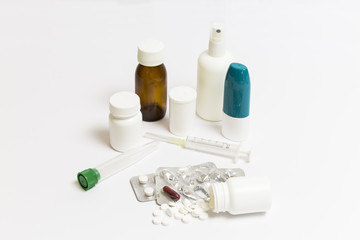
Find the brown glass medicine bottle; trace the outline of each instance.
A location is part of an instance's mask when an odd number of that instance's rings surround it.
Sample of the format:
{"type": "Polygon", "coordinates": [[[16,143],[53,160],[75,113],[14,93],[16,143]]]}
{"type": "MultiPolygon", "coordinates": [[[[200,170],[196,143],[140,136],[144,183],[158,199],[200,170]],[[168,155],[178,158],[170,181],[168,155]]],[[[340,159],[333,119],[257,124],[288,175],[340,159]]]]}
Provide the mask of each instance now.
{"type": "Polygon", "coordinates": [[[144,121],[156,121],[161,119],[165,116],[167,103],[167,73],[164,63],[164,46],[162,42],[155,40],[145,40],[138,45],[138,61],[139,63],[136,69],[135,76],[135,92],[140,98],[142,116],[144,121]]]}

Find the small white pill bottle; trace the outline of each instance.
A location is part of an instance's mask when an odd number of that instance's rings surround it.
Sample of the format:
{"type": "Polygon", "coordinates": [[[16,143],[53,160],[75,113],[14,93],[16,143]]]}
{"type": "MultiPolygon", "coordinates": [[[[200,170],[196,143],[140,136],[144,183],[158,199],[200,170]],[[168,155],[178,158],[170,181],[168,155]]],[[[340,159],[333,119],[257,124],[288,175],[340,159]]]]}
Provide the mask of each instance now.
{"type": "Polygon", "coordinates": [[[135,147],[138,145],[143,134],[142,131],[142,115],[140,109],[140,100],[139,96],[132,92],[123,91],[114,94],[110,97],[109,106],[110,110],[109,119],[109,126],[110,144],[115,150],[120,151],[125,151],[135,147]]]}
{"type": "Polygon", "coordinates": [[[264,177],[235,177],[229,178],[226,182],[216,183],[212,183],[210,187],[210,200],[209,204],[212,211],[217,213],[226,211],[233,215],[242,214],[254,213],[259,212],[265,212],[270,209],[272,200],[271,193],[271,187],[268,178],[264,177]]]}

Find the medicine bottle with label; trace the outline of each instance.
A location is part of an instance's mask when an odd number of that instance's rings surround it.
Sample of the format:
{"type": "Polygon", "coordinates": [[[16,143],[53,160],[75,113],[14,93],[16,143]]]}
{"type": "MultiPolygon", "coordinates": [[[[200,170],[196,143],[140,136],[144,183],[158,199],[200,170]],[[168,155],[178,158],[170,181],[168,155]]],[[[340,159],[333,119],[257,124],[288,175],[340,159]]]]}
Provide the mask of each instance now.
{"type": "Polygon", "coordinates": [[[164,63],[164,46],[162,42],[155,40],[145,40],[138,45],[138,65],[135,74],[135,92],[139,95],[141,104],[141,110],[144,121],[156,121],[161,119],[165,116],[167,104],[167,73],[164,63]]]}
{"type": "Polygon", "coordinates": [[[212,183],[210,187],[210,200],[209,205],[212,210],[217,213],[226,211],[234,215],[260,212],[264,212],[270,209],[271,205],[271,189],[269,181],[266,177],[235,177],[229,178],[226,182],[218,183],[212,183]]]}
{"type": "Polygon", "coordinates": [[[130,149],[136,147],[140,140],[143,134],[141,126],[142,126],[142,115],[140,111],[140,99],[135,93],[131,92],[119,92],[111,96],[109,103],[110,112],[109,117],[109,125],[110,143],[113,148],[118,151],[125,151],[130,149]]]}

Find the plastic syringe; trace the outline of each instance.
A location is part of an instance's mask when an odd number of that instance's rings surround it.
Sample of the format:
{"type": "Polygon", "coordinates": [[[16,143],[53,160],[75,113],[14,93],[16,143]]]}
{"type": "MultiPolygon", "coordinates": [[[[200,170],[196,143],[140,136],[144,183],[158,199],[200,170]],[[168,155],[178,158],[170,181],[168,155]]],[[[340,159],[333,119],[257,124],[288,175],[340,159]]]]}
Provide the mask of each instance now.
{"type": "Polygon", "coordinates": [[[80,185],[84,190],[88,190],[95,186],[99,182],[104,180],[109,177],[130,166],[142,159],[152,152],[157,149],[159,145],[159,141],[153,141],[137,148],[128,151],[101,164],[94,168],[90,168],[78,173],[77,178],[80,185]]]}
{"type": "Polygon", "coordinates": [[[161,141],[181,146],[188,149],[191,149],[207,153],[228,157],[235,160],[235,162],[240,159],[242,159],[246,162],[249,162],[251,150],[244,147],[240,144],[232,144],[224,142],[213,140],[195,137],[188,136],[186,139],[170,137],[162,135],[151,133],[145,133],[145,137],[152,139],[161,141]]]}

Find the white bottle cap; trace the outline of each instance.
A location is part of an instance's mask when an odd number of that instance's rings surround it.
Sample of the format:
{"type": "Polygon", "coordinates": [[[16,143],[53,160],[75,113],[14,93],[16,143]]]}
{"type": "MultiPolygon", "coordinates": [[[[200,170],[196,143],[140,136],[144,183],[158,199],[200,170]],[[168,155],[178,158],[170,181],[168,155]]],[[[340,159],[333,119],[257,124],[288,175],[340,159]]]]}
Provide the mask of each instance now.
{"type": "Polygon", "coordinates": [[[169,130],[174,134],[180,136],[186,136],[191,130],[193,126],[195,116],[196,106],[196,92],[193,88],[184,86],[180,86],[174,88],[170,90],[169,97],[170,100],[169,113],[170,118],[169,123],[169,130]]]}
{"type": "Polygon", "coordinates": [[[138,56],[137,54],[138,61],[141,65],[150,67],[152,66],[156,66],[161,65],[164,61],[164,51],[165,47],[163,43],[161,41],[155,40],[143,40],[138,46],[138,56]]]}
{"type": "Polygon", "coordinates": [[[126,118],[131,117],[137,114],[140,110],[140,99],[138,95],[132,92],[122,91],[124,92],[119,92],[112,95],[109,102],[110,104],[109,108],[111,113],[114,117],[121,118],[126,118]]]}

